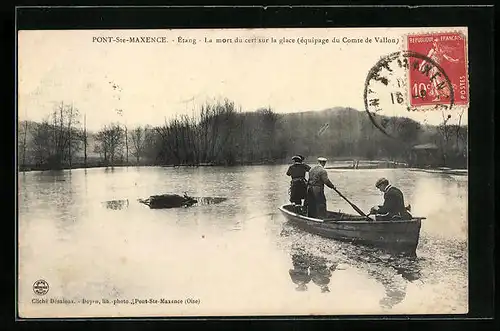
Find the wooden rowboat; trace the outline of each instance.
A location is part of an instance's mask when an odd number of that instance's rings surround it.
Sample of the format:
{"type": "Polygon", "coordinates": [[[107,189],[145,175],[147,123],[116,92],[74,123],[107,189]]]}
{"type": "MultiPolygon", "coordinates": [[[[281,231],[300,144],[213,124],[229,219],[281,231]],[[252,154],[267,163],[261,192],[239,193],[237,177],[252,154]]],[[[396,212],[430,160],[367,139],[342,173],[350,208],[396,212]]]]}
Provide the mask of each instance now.
{"type": "Polygon", "coordinates": [[[392,252],[414,255],[418,244],[421,225],[421,220],[426,218],[420,217],[415,217],[410,220],[384,221],[369,221],[364,216],[353,215],[337,212],[328,211],[326,219],[319,219],[307,217],[296,212],[293,205],[286,204],[278,208],[286,219],[292,224],[305,231],[322,236],[327,238],[377,247],[392,252]]]}

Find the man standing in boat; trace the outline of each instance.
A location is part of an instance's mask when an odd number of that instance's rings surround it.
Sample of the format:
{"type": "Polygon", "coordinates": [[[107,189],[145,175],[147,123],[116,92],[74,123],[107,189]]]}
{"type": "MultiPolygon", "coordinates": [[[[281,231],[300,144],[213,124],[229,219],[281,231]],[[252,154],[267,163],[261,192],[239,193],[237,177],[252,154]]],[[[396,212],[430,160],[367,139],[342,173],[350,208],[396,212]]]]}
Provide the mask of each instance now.
{"type": "Polygon", "coordinates": [[[307,193],[307,198],[308,216],[316,218],[322,218],[326,217],[326,198],[324,192],[324,184],[330,188],[334,189],[335,187],[331,181],[329,180],[327,172],[324,168],[325,164],[326,166],[327,159],[323,157],[318,157],[318,164],[309,171],[309,177],[307,193]]]}
{"type": "Polygon", "coordinates": [[[300,208],[304,205],[302,201],[306,199],[307,189],[307,182],[305,176],[307,172],[312,168],[303,162],[304,161],[304,157],[300,155],[297,155],[292,157],[293,164],[288,168],[286,175],[291,177],[290,194],[290,202],[294,204],[300,208]]]}
{"type": "Polygon", "coordinates": [[[377,220],[408,220],[412,218],[404,204],[404,197],[402,192],[397,188],[391,185],[386,178],[380,178],[375,185],[377,189],[384,193],[384,204],[381,206],[373,207],[370,212],[370,214],[374,214],[377,220]]]}

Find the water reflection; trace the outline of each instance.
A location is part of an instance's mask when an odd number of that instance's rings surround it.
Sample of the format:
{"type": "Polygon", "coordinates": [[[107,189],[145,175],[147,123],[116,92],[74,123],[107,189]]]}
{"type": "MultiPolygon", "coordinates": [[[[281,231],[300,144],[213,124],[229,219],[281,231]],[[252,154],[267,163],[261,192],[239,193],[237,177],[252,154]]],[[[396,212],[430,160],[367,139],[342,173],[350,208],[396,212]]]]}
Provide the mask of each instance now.
{"type": "Polygon", "coordinates": [[[406,296],[406,284],[407,283],[403,284],[398,287],[393,285],[389,286],[385,286],[386,292],[386,296],[382,298],[379,302],[380,306],[383,308],[390,309],[394,307],[396,305],[402,302],[406,296]]]}
{"type": "Polygon", "coordinates": [[[227,200],[229,198],[221,197],[192,197],[198,202],[195,204],[200,205],[205,205],[218,204],[223,202],[227,200]]]}
{"type": "MultiPolygon", "coordinates": [[[[122,200],[110,200],[102,202],[102,205],[107,209],[116,210],[120,210],[125,209],[129,207],[130,203],[128,199],[122,200]]],[[[218,204],[223,202],[228,199],[224,197],[193,197],[197,202],[193,205],[201,205],[199,206],[218,204]]],[[[137,202],[144,203],[145,199],[137,199],[137,202]]]]}
{"type": "Polygon", "coordinates": [[[356,270],[356,273],[364,274],[367,280],[372,279],[384,287],[383,295],[379,300],[379,306],[383,309],[390,309],[403,302],[406,297],[408,284],[417,280],[421,282],[422,272],[422,258],[391,254],[376,248],[354,245],[318,237],[295,229],[291,226],[284,222],[280,236],[285,240],[292,242],[290,247],[292,267],[288,272],[291,280],[296,286],[296,291],[307,291],[310,284],[315,284],[320,288],[322,293],[330,292],[329,285],[333,272],[348,269],[356,270]]]}
{"type": "Polygon", "coordinates": [[[307,284],[311,282],[319,287],[322,293],[330,292],[329,285],[332,274],[336,269],[338,263],[332,262],[323,257],[315,255],[307,251],[302,247],[293,249],[291,255],[293,267],[289,272],[290,277],[293,283],[297,285],[296,290],[299,291],[305,291],[308,289],[307,284]]]}
{"type": "Polygon", "coordinates": [[[116,169],[117,168],[110,166],[112,167],[105,167],[104,170],[105,173],[114,173],[116,169]]]}
{"type": "Polygon", "coordinates": [[[400,303],[406,298],[407,283],[417,279],[414,275],[411,278],[405,277],[409,274],[405,271],[401,272],[397,272],[397,269],[392,270],[390,265],[376,265],[366,269],[369,276],[384,286],[385,296],[380,299],[379,304],[381,308],[390,309],[400,303]],[[400,275],[404,277],[399,277],[400,275]]]}
{"type": "Polygon", "coordinates": [[[390,309],[400,303],[405,299],[407,286],[409,282],[413,282],[421,278],[421,267],[419,258],[402,255],[398,255],[388,254],[380,250],[362,247],[347,251],[346,256],[351,263],[360,269],[365,270],[370,277],[383,285],[386,294],[380,299],[379,304],[381,308],[390,309]]]}
{"type": "Polygon", "coordinates": [[[127,208],[129,205],[129,200],[127,199],[125,200],[112,200],[103,202],[103,206],[104,204],[107,209],[117,210],[121,210],[127,208]]]}

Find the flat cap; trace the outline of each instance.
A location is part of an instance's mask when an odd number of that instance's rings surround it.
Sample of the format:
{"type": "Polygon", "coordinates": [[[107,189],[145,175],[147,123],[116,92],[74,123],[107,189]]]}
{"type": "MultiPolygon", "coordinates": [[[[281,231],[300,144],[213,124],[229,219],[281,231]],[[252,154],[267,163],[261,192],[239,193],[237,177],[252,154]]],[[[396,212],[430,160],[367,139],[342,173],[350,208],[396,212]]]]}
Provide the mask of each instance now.
{"type": "Polygon", "coordinates": [[[328,160],[326,158],[322,157],[318,157],[317,161],[318,160],[320,162],[325,162],[328,160]]]}
{"type": "Polygon", "coordinates": [[[389,184],[389,181],[385,178],[381,178],[377,180],[375,186],[375,187],[379,187],[381,185],[385,185],[389,184]]]}

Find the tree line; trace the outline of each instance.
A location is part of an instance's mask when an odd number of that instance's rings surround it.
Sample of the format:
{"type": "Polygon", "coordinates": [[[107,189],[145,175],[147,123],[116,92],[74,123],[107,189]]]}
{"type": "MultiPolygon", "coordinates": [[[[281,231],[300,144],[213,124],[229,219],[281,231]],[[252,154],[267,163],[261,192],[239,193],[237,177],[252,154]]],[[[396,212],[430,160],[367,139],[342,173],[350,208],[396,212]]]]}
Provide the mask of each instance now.
{"type": "Polygon", "coordinates": [[[382,117],[380,122],[391,134],[391,138],[374,126],[367,114],[351,108],[339,107],[322,111],[281,114],[277,114],[270,107],[251,112],[244,112],[231,101],[227,100],[204,104],[196,115],[181,115],[167,121],[161,126],[141,126],[130,129],[120,122],[105,124],[97,133],[87,132],[86,119],[73,105],[58,104],[50,115],[40,123],[24,121],[19,123],[18,138],[18,163],[22,169],[57,169],[77,167],[131,165],[215,165],[264,164],[288,162],[293,153],[312,157],[322,155],[331,158],[386,159],[405,162],[412,145],[431,142],[439,146],[442,166],[463,167],[467,165],[467,127],[459,125],[449,125],[446,117],[439,126],[423,125],[408,118],[382,117]]]}

